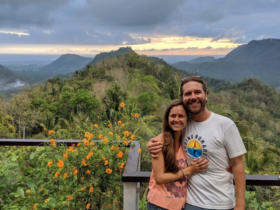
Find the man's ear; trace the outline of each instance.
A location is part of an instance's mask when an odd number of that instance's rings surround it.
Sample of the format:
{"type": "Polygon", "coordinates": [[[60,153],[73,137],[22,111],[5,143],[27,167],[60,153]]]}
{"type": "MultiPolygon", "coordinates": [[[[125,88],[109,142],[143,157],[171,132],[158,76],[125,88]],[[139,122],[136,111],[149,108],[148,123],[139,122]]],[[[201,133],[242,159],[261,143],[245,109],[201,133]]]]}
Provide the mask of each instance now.
{"type": "Polygon", "coordinates": [[[208,93],[206,91],[205,95],[206,97],[206,102],[208,99],[208,93]]]}

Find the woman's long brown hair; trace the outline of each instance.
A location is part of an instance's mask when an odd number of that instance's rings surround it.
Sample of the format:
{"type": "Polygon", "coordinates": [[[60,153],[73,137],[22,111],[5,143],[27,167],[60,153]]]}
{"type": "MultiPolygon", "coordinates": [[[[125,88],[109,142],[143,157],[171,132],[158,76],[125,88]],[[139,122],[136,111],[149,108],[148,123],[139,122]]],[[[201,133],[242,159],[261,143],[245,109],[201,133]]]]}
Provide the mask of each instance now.
{"type": "MultiPolygon", "coordinates": [[[[174,99],[168,106],[165,111],[163,125],[163,130],[162,130],[164,141],[163,151],[165,168],[166,168],[166,172],[178,172],[179,170],[178,164],[176,158],[176,147],[175,136],[174,132],[169,125],[169,120],[168,122],[170,112],[173,107],[181,105],[183,106],[185,111],[186,111],[186,116],[188,113],[181,99],[174,99]]],[[[182,140],[182,134],[180,138],[180,144],[182,140]]]]}

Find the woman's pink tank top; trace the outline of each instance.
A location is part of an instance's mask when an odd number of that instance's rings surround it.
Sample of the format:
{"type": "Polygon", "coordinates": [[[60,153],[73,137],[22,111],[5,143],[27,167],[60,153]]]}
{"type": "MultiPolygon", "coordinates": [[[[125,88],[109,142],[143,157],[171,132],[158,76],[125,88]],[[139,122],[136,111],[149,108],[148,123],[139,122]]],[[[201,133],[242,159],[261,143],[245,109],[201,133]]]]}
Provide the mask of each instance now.
{"type": "MultiPolygon", "coordinates": [[[[185,207],[184,206],[186,201],[187,191],[186,192],[187,184],[187,178],[185,177],[169,183],[157,185],[154,176],[154,172],[152,171],[149,184],[149,192],[147,198],[149,202],[153,204],[166,209],[175,210],[180,210],[185,207]]],[[[177,158],[179,168],[182,169],[187,167],[187,162],[185,153],[182,148],[182,146],[180,146],[178,151],[176,153],[176,160],[177,158]]]]}

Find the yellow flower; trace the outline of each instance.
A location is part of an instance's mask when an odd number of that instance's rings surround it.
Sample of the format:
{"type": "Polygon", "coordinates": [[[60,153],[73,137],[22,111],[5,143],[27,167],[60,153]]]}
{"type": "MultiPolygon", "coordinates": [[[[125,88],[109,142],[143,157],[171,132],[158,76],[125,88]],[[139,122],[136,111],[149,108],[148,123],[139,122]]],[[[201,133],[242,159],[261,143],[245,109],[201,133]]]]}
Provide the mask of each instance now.
{"type": "Polygon", "coordinates": [[[54,132],[55,131],[51,130],[47,133],[50,135],[54,133],[54,132]]]}
{"type": "Polygon", "coordinates": [[[68,174],[66,173],[64,173],[63,176],[63,178],[67,178],[68,174]]]}
{"type": "Polygon", "coordinates": [[[40,187],[40,191],[43,191],[45,189],[41,188],[40,187]]]}
{"type": "Polygon", "coordinates": [[[120,107],[124,108],[125,106],[124,102],[121,102],[120,105],[120,107]]]}
{"type": "Polygon", "coordinates": [[[117,155],[119,158],[123,157],[123,153],[124,152],[120,151],[119,152],[117,155]]]}
{"type": "Polygon", "coordinates": [[[104,138],[103,141],[104,144],[107,144],[108,143],[108,139],[106,138],[104,138]]]}
{"type": "Polygon", "coordinates": [[[61,160],[59,160],[59,162],[57,164],[58,167],[61,168],[64,166],[64,162],[61,160]]]}
{"type": "Polygon", "coordinates": [[[92,193],[94,189],[92,185],[89,190],[90,193],[92,193]]]}
{"type": "Polygon", "coordinates": [[[78,174],[78,170],[74,170],[73,175],[77,175],[78,174]]]}
{"type": "Polygon", "coordinates": [[[112,173],[112,169],[108,168],[104,171],[108,174],[111,174],[112,173]]]}
{"type": "Polygon", "coordinates": [[[122,121],[120,121],[116,122],[120,125],[122,124],[122,121]]]}
{"type": "Polygon", "coordinates": [[[37,209],[37,204],[34,204],[32,207],[32,209],[37,209]]]}
{"type": "Polygon", "coordinates": [[[101,139],[103,138],[103,135],[101,134],[99,134],[98,138],[101,139]]]}
{"type": "Polygon", "coordinates": [[[137,114],[136,112],[134,115],[135,118],[138,118],[139,116],[138,112],[137,114]]]}
{"type": "Polygon", "coordinates": [[[69,195],[65,197],[70,201],[74,199],[69,195]]]}
{"type": "Polygon", "coordinates": [[[108,136],[113,136],[113,134],[110,130],[108,133],[108,136]]]}
{"type": "Polygon", "coordinates": [[[49,161],[47,165],[50,167],[52,166],[53,162],[54,161],[49,161]]]}
{"type": "Polygon", "coordinates": [[[28,195],[31,191],[32,190],[26,190],[26,192],[28,195]]]}
{"type": "Polygon", "coordinates": [[[56,172],[55,175],[56,179],[60,174],[60,172],[56,172]]]}
{"type": "Polygon", "coordinates": [[[86,209],[89,209],[90,208],[90,204],[89,202],[86,206],[86,209]]]}
{"type": "Polygon", "coordinates": [[[114,146],[113,147],[112,145],[111,150],[114,150],[114,146]]]}
{"type": "Polygon", "coordinates": [[[108,165],[109,163],[107,159],[104,164],[104,165],[108,165]]]}
{"type": "Polygon", "coordinates": [[[136,151],[139,153],[141,153],[141,148],[140,148],[136,151]]]}
{"type": "Polygon", "coordinates": [[[49,200],[47,199],[45,199],[45,201],[48,205],[49,204],[49,200]]]}
{"type": "Polygon", "coordinates": [[[98,128],[98,124],[94,124],[94,127],[97,128],[98,128]]]}

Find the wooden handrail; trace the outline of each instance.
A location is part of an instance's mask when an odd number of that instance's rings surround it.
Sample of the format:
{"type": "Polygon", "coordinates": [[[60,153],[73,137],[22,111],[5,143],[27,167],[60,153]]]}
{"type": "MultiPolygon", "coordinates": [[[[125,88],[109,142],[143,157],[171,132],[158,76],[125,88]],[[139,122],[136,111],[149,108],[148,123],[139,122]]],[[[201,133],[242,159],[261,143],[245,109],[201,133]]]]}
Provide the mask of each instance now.
{"type": "MultiPolygon", "coordinates": [[[[136,141],[130,148],[126,165],[123,175],[122,180],[124,182],[149,182],[150,178],[151,172],[143,171],[138,171],[137,167],[140,160],[140,156],[138,152],[137,152],[140,147],[140,143],[136,141]]],[[[280,186],[280,178],[276,175],[246,175],[246,185],[259,186],[280,186]]],[[[49,143],[49,140],[39,139],[26,139],[22,140],[18,139],[0,139],[0,146],[43,146],[47,143],[49,143]]],[[[81,140],[56,140],[57,143],[61,143],[70,146],[73,144],[77,144],[81,142],[81,140]]]]}

